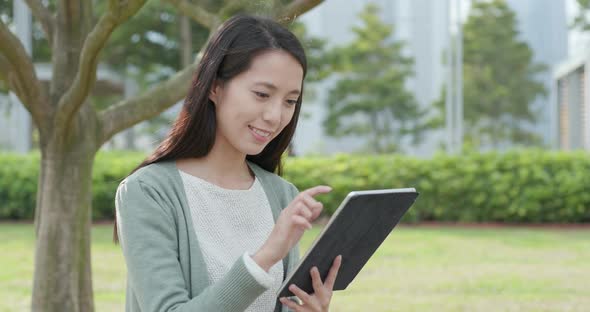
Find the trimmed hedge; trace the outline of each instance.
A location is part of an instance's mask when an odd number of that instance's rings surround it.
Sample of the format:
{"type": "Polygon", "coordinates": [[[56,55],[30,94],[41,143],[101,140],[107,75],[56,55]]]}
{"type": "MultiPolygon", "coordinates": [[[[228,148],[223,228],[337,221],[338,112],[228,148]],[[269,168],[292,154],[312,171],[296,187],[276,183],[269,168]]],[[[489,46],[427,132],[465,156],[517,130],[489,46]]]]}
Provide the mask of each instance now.
{"type": "MultiPolygon", "coordinates": [[[[404,218],[404,222],[433,221],[484,222],[590,222],[590,155],[584,152],[553,152],[533,150],[524,150],[505,153],[468,154],[460,156],[437,155],[428,160],[396,155],[375,156],[339,155],[332,157],[305,157],[288,159],[285,168],[285,178],[293,183],[301,190],[320,184],[330,185],[334,188],[333,192],[317,197],[325,204],[325,213],[331,214],[350,190],[409,187],[414,187],[421,193],[417,201],[404,218]]],[[[39,154],[20,156],[12,154],[0,154],[0,219],[33,219],[39,160],[39,154]]],[[[143,153],[109,152],[97,154],[93,176],[93,216],[95,220],[112,218],[115,190],[122,178],[144,158],[143,153]]]]}
{"type": "Polygon", "coordinates": [[[337,156],[333,158],[304,158],[291,161],[286,169],[286,177],[302,189],[318,184],[329,184],[335,189],[331,194],[326,196],[325,207],[332,212],[350,189],[369,189],[415,187],[420,194],[419,198],[403,219],[407,222],[429,221],[470,222],[590,222],[590,155],[583,152],[554,152],[527,150],[504,153],[469,154],[456,157],[440,154],[430,159],[421,159],[399,156],[375,156],[371,157],[349,156],[337,156]]]}
{"type": "Polygon", "coordinates": [[[38,153],[33,153],[26,155],[6,154],[2,153],[0,156],[0,219],[32,219],[34,216],[34,211],[38,179],[38,174],[40,162],[40,157],[38,153]]]}

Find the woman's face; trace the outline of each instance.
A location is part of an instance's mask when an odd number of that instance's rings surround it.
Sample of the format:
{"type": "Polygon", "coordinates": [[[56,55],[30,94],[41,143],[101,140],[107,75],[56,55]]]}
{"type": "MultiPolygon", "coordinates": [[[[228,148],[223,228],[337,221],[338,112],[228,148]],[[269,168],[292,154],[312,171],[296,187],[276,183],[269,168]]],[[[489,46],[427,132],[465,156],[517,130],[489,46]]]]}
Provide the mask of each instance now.
{"type": "Polygon", "coordinates": [[[259,154],[270,141],[280,134],[280,133],[291,120],[294,114],[297,101],[300,95],[303,77],[303,68],[295,58],[286,52],[278,50],[270,50],[257,55],[252,61],[249,69],[220,85],[215,85],[209,97],[216,105],[217,124],[215,144],[223,144],[242,154],[249,155],[259,154]]]}

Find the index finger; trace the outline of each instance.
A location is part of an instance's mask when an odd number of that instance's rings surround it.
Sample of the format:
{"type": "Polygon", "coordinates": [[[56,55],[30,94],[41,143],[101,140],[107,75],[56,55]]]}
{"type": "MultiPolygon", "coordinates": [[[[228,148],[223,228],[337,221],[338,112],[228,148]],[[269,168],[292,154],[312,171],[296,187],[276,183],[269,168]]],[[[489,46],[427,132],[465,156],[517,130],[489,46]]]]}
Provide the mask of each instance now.
{"type": "Polygon", "coordinates": [[[314,196],[315,196],[322,193],[327,193],[331,191],[332,189],[330,186],[320,185],[305,190],[301,193],[305,193],[313,197],[314,196]]]}
{"type": "Polygon", "coordinates": [[[338,255],[335,259],[327,277],[324,283],[324,285],[330,289],[333,289],[342,261],[342,255],[338,255]]]}

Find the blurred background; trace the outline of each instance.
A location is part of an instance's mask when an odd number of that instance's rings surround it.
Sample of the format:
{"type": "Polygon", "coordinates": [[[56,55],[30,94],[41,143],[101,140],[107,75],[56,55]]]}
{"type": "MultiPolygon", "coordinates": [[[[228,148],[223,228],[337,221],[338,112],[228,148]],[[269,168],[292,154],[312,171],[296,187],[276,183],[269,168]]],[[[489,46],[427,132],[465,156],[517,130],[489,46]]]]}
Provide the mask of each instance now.
{"type": "MultiPolygon", "coordinates": [[[[585,1],[567,0],[510,0],[506,1],[432,0],[350,1],[343,5],[343,1],[327,0],[302,16],[290,26],[298,30],[315,65],[307,81],[309,86],[304,107],[304,116],[293,143],[293,153],[299,155],[394,151],[427,158],[440,150],[457,152],[466,144],[485,150],[519,147],[539,147],[547,149],[589,149],[590,145],[585,70],[588,59],[588,32],[584,29],[585,1]],[[352,98],[351,93],[361,97],[361,90],[346,88],[346,79],[368,87],[361,101],[352,98]],[[370,53],[361,49],[372,45],[382,45],[383,50],[371,52],[374,59],[366,58],[370,53]],[[390,93],[371,91],[381,83],[391,85],[390,93]],[[372,114],[389,106],[391,112],[372,119],[372,114]]],[[[208,30],[194,23],[181,23],[183,17],[176,15],[173,9],[151,1],[134,18],[132,23],[125,24],[114,34],[105,51],[97,72],[97,85],[90,98],[98,106],[141,92],[155,82],[165,80],[194,58],[207,37],[208,30]]],[[[27,6],[19,1],[4,0],[0,14],[32,54],[38,76],[43,82],[51,79],[50,50],[38,23],[33,23],[27,6]]],[[[0,95],[0,127],[6,130],[0,133],[0,148],[7,151],[28,152],[38,144],[34,127],[24,107],[5,90],[0,95]]],[[[105,148],[149,151],[162,139],[181,105],[181,101],[167,112],[117,135],[105,148]]]]}

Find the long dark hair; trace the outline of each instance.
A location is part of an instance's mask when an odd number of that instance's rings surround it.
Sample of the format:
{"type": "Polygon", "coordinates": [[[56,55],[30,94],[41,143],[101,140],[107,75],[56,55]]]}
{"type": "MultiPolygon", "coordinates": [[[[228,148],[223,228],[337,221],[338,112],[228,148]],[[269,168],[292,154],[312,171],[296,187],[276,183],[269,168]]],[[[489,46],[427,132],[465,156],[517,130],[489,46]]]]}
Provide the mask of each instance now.
{"type": "MultiPolygon", "coordinates": [[[[216,117],[215,106],[209,98],[210,91],[215,81],[223,83],[248,69],[253,58],[260,53],[269,50],[281,50],[290,54],[302,65],[304,78],[307,71],[307,63],[304,50],[298,39],[287,28],[272,20],[261,17],[246,15],[237,15],[227,20],[211,38],[204,52],[194,75],[191,87],[185,99],[183,106],[168,135],[159,145],[152,154],[145,159],[132,173],[148,165],[163,161],[187,158],[197,158],[206,156],[212,148],[216,137],[216,117]]],[[[292,119],[279,135],[275,138],[258,155],[247,155],[247,159],[268,171],[282,175],[282,167],[281,158],[291,141],[295,131],[301,107],[303,88],[302,82],[301,90],[292,119]]],[[[118,241],[115,213],[114,241],[118,241]]]]}

